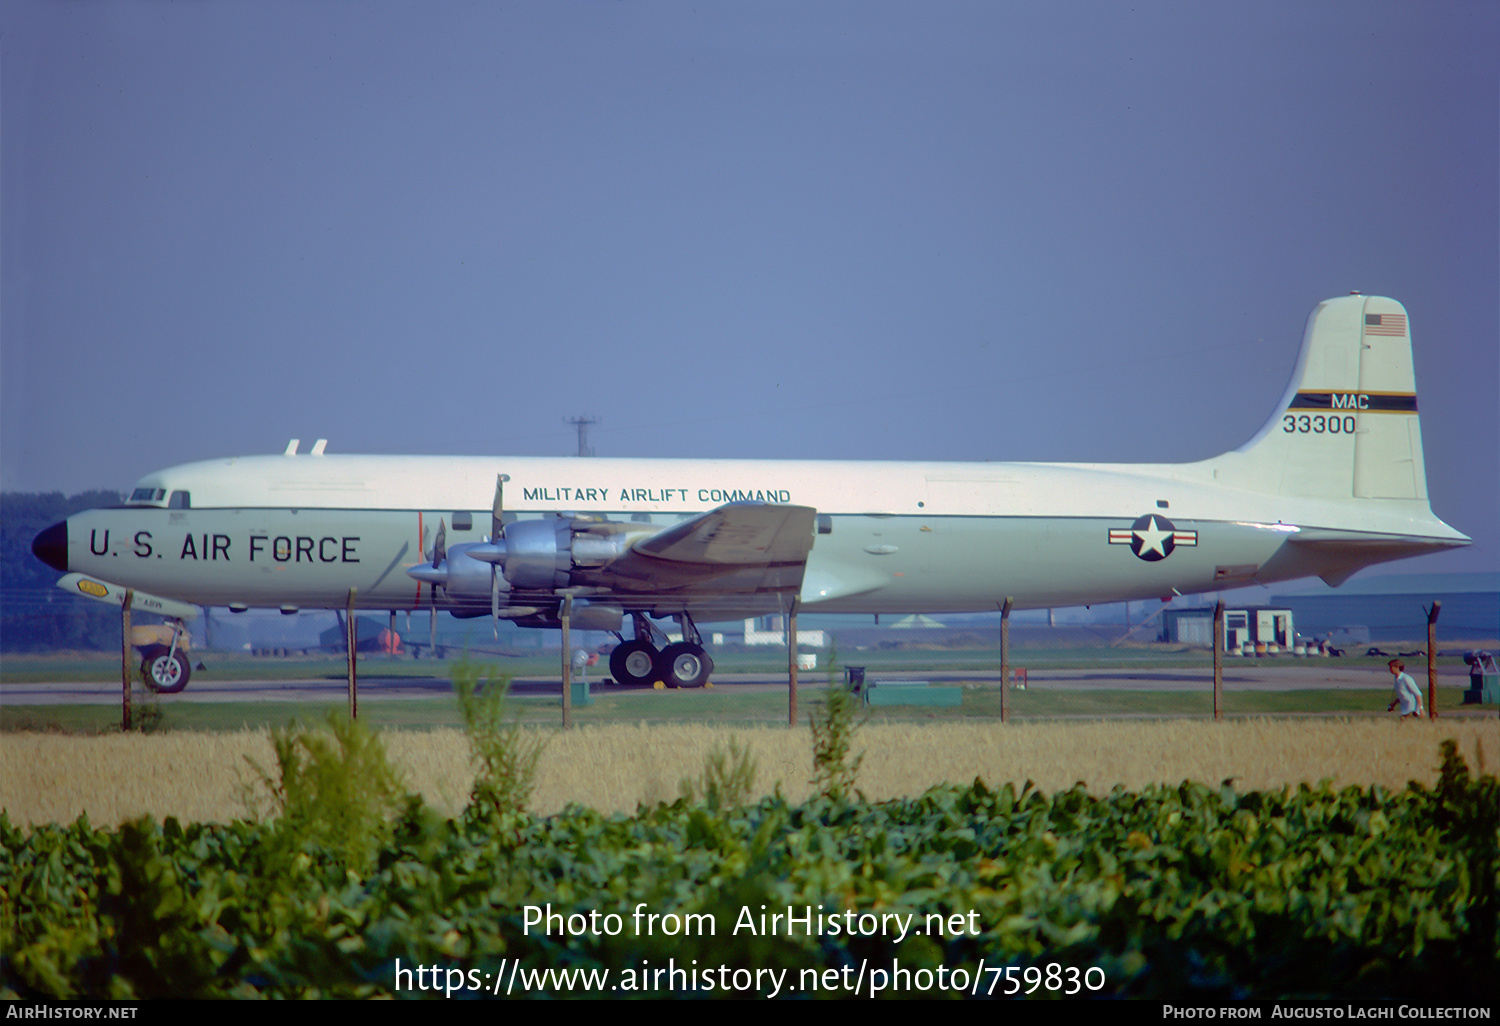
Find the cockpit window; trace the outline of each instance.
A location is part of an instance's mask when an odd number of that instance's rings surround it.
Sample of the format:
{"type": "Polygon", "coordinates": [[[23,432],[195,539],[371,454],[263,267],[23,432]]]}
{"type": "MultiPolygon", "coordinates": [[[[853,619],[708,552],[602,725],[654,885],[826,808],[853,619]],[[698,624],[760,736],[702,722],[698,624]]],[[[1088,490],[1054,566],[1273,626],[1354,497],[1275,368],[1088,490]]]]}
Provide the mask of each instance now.
{"type": "Polygon", "coordinates": [[[133,504],[142,503],[158,503],[166,497],[165,489],[143,487],[134,489],[128,501],[133,504]]]}
{"type": "Polygon", "coordinates": [[[172,509],[186,509],[191,508],[190,492],[185,490],[172,491],[168,507],[172,509]]]}

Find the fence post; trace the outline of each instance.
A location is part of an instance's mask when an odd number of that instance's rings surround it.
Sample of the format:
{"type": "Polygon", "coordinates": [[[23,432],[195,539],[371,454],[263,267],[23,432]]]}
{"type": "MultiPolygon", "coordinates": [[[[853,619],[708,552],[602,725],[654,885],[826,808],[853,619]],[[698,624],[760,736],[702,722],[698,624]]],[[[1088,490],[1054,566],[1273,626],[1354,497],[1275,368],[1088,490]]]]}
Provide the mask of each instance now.
{"type": "Polygon", "coordinates": [[[789,715],[788,724],[789,728],[795,728],[797,724],[797,700],[798,678],[797,653],[797,612],[800,598],[794,597],[791,602],[787,621],[788,670],[789,676],[789,715]]]}
{"type": "Polygon", "coordinates": [[[122,604],[122,646],[121,650],[122,692],[122,729],[128,733],[132,728],[131,681],[131,655],[133,590],[126,589],[122,604]]]}
{"type": "Polygon", "coordinates": [[[349,713],[351,719],[357,719],[357,623],[355,615],[356,588],[350,588],[348,592],[346,611],[347,676],[349,713]]]}
{"type": "Polygon", "coordinates": [[[1435,600],[1427,613],[1427,662],[1428,684],[1428,714],[1430,720],[1436,720],[1438,716],[1436,697],[1436,634],[1435,627],[1441,608],[1441,600],[1435,600]]]}
{"type": "Polygon", "coordinates": [[[560,615],[562,662],[562,720],[563,730],[571,729],[572,713],[571,638],[571,610],[573,597],[570,593],[563,596],[560,615]]]}
{"type": "Polygon", "coordinates": [[[1013,597],[1008,596],[1004,601],[1001,611],[1001,716],[1002,723],[1008,722],[1009,670],[1009,619],[1013,604],[1013,597]]]}
{"type": "Polygon", "coordinates": [[[1221,721],[1223,717],[1222,704],[1223,684],[1224,621],[1225,603],[1220,599],[1216,604],[1214,611],[1213,628],[1213,698],[1214,720],[1221,721]]]}

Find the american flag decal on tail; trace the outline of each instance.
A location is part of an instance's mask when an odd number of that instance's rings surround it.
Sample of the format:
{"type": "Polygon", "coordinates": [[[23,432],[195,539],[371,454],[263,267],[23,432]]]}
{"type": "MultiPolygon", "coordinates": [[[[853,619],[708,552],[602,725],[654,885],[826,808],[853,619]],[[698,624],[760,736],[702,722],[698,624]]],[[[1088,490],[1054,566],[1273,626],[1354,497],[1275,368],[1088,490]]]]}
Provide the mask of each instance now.
{"type": "Polygon", "coordinates": [[[1407,319],[1405,314],[1386,313],[1382,314],[1365,314],[1364,323],[1364,335],[1405,337],[1407,331],[1407,319]]]}

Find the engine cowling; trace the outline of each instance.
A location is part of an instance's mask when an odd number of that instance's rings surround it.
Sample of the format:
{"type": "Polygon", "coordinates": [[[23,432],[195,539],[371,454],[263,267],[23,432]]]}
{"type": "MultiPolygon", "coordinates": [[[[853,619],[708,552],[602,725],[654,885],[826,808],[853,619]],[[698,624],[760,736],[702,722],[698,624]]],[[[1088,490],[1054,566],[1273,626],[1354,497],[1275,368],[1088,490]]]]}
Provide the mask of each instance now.
{"type": "MultiPolygon", "coordinates": [[[[445,558],[435,568],[425,562],[407,570],[408,575],[420,581],[444,588],[449,597],[455,599],[483,599],[488,603],[491,593],[494,570],[490,564],[473,558],[470,551],[483,543],[460,543],[447,550],[445,558]]],[[[510,590],[509,584],[502,575],[498,583],[502,594],[510,590]]]]}
{"type": "Polygon", "coordinates": [[[559,515],[553,518],[518,521],[508,524],[497,541],[457,544],[448,549],[437,567],[424,563],[408,569],[408,575],[418,580],[444,588],[450,600],[490,599],[492,568],[498,568],[499,591],[553,591],[579,584],[579,572],[602,568],[625,553],[634,537],[651,531],[596,517],[559,515]]]}
{"type": "Polygon", "coordinates": [[[476,545],[467,551],[473,559],[502,567],[504,577],[512,589],[549,591],[575,585],[577,572],[605,566],[628,550],[632,534],[619,529],[624,525],[594,517],[559,516],[553,519],[516,521],[508,525],[498,541],[476,545]]]}
{"type": "Polygon", "coordinates": [[[502,566],[505,578],[513,587],[525,590],[551,590],[568,586],[572,568],[571,533],[566,521],[555,519],[517,521],[507,526],[501,540],[486,547],[486,552],[476,557],[502,566]],[[490,558],[489,550],[494,550],[499,558],[490,558]]]}

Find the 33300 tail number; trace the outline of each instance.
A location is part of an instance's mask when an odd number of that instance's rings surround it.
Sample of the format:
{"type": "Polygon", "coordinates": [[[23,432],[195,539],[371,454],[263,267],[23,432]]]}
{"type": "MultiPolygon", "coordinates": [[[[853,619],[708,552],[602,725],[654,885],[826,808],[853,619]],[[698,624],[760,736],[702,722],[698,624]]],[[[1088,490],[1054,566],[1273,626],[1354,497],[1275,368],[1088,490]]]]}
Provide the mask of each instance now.
{"type": "Polygon", "coordinates": [[[1352,415],[1345,416],[1313,415],[1298,415],[1286,414],[1283,418],[1283,429],[1284,433],[1353,434],[1356,429],[1356,418],[1352,415]]]}

